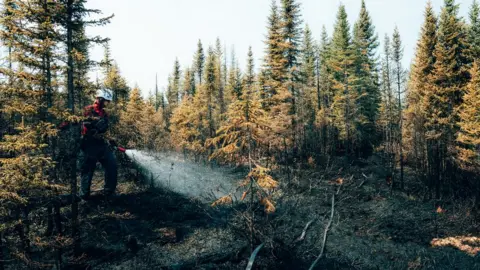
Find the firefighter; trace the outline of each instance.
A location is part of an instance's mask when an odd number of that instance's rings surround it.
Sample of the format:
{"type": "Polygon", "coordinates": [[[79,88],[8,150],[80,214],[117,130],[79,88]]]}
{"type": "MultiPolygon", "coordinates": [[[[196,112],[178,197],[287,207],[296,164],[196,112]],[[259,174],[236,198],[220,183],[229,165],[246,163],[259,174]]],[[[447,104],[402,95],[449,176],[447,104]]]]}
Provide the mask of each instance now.
{"type": "Polygon", "coordinates": [[[107,89],[102,89],[97,92],[94,104],[86,107],[84,114],[86,120],[82,122],[82,136],[80,148],[81,148],[80,168],[81,174],[81,186],[79,194],[80,198],[84,200],[88,200],[90,196],[90,192],[92,179],[97,162],[100,162],[105,171],[104,194],[110,196],[115,194],[117,182],[117,164],[112,150],[110,146],[114,141],[108,142],[104,136],[109,126],[108,116],[104,109],[109,105],[112,100],[112,91],[107,89]]]}

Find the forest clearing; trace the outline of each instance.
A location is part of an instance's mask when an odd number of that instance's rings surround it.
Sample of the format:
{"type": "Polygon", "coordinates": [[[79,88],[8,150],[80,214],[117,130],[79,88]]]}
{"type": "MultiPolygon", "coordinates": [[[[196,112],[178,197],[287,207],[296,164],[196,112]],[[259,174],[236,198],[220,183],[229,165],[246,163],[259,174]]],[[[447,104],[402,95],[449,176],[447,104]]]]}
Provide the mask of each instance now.
{"type": "Polygon", "coordinates": [[[480,3],[472,0],[467,17],[460,16],[461,5],[454,0],[444,0],[436,13],[433,1],[426,1],[414,56],[405,56],[402,34],[397,26],[380,39],[366,1],[361,0],[357,19],[350,23],[346,5],[339,3],[332,30],[324,26],[319,40],[304,20],[301,0],[271,0],[269,14],[265,14],[263,55],[256,56],[250,46],[243,69],[237,55],[219,37],[213,45],[205,46],[199,38],[191,63],[182,63],[176,58],[163,91],[158,81],[148,95],[137,84],[132,88],[113,55],[109,36],[92,36],[90,30],[111,24],[115,17],[91,7],[88,0],[2,0],[0,29],[0,270],[21,269],[450,269],[480,269],[480,3]],[[105,50],[102,60],[92,58],[92,49],[99,46],[105,50]],[[405,66],[404,57],[412,57],[411,66],[405,66]]]}

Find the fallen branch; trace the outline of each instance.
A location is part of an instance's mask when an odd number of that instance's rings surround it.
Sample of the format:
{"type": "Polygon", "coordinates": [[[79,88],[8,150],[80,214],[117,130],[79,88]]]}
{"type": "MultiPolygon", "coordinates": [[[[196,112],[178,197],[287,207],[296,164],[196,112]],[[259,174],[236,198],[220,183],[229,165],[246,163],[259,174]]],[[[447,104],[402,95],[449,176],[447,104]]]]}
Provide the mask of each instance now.
{"type": "Polygon", "coordinates": [[[326,227],[324,232],[323,241],[320,254],[318,256],[309,269],[309,270],[313,270],[316,265],[323,255],[327,239],[327,234],[329,230],[333,220],[334,214],[335,199],[335,195],[332,195],[332,202],[330,219],[326,227]]]}
{"type": "Polygon", "coordinates": [[[292,243],[294,244],[298,242],[303,241],[306,235],[306,232],[310,226],[314,221],[316,219],[313,219],[309,221],[306,225],[303,231],[302,230],[302,234],[292,243]]]}
{"type": "Polygon", "coordinates": [[[365,180],[362,181],[359,186],[356,187],[358,188],[362,187],[369,178],[363,173],[361,174],[364,176],[365,180]]]}
{"type": "Polygon", "coordinates": [[[254,261],[257,255],[260,250],[264,245],[265,244],[262,244],[260,245],[254,250],[249,259],[249,261],[247,265],[246,270],[251,270],[253,266],[254,261]]]}

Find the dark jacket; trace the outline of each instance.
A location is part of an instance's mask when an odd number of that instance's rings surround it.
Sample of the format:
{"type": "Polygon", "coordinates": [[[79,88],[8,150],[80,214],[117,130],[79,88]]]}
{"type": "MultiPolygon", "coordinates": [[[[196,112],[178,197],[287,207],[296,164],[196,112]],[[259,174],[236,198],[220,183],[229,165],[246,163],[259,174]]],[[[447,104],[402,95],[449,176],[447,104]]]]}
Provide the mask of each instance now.
{"type": "Polygon", "coordinates": [[[95,149],[100,150],[104,150],[104,147],[107,147],[107,143],[105,137],[104,139],[104,134],[107,130],[109,125],[108,116],[104,109],[100,107],[98,103],[94,103],[96,104],[85,107],[84,115],[87,119],[82,122],[82,137],[81,148],[84,152],[89,150],[96,152],[95,149]]]}

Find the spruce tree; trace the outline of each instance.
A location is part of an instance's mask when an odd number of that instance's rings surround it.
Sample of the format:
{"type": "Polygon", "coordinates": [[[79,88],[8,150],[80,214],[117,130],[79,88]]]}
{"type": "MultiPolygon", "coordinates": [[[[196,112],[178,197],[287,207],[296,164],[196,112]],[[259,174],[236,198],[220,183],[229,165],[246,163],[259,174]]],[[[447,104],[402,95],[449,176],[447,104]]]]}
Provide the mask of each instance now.
{"type": "Polygon", "coordinates": [[[246,91],[250,91],[250,96],[253,92],[253,88],[255,83],[255,79],[254,60],[253,56],[252,47],[250,46],[248,51],[247,62],[247,66],[245,71],[244,82],[244,88],[246,91]]]}
{"type": "Polygon", "coordinates": [[[205,63],[205,57],[202,42],[201,44],[201,40],[198,41],[197,50],[194,59],[194,68],[198,78],[199,84],[202,85],[202,81],[203,71],[205,63]]]}
{"type": "Polygon", "coordinates": [[[329,65],[332,72],[332,88],[334,92],[332,103],[332,121],[338,132],[340,144],[347,156],[351,156],[354,152],[354,147],[358,137],[356,126],[361,120],[356,105],[356,101],[358,97],[358,93],[355,87],[357,80],[355,76],[356,72],[355,65],[356,56],[352,46],[350,31],[350,26],[347,18],[347,14],[344,5],[340,5],[334,29],[331,46],[329,61],[329,65]]]}
{"type": "Polygon", "coordinates": [[[110,44],[107,42],[104,47],[104,56],[101,62],[100,61],[100,65],[103,69],[103,73],[105,74],[105,77],[110,71],[110,70],[113,65],[113,60],[111,55],[111,51],[110,44]]]}
{"type": "Polygon", "coordinates": [[[358,92],[358,98],[357,102],[358,106],[359,120],[356,124],[359,132],[360,150],[365,156],[371,154],[375,141],[375,122],[377,118],[380,101],[380,95],[378,83],[378,67],[376,52],[379,45],[378,38],[369,13],[366,8],[365,1],[362,0],[360,13],[358,21],[354,24],[354,33],[353,44],[355,49],[356,59],[355,63],[356,67],[356,75],[358,79],[355,86],[358,92]]]}
{"type": "Polygon", "coordinates": [[[396,89],[396,97],[398,104],[397,111],[398,109],[397,125],[396,134],[399,153],[400,171],[400,181],[401,185],[400,188],[404,190],[404,170],[403,137],[403,106],[402,97],[405,92],[405,78],[406,72],[402,66],[403,54],[403,47],[401,37],[399,32],[398,27],[395,27],[393,35],[392,52],[393,70],[396,89]]]}
{"type": "Polygon", "coordinates": [[[301,76],[301,80],[303,85],[302,90],[300,97],[300,119],[304,121],[301,122],[311,122],[315,115],[315,106],[317,102],[315,102],[316,97],[315,88],[316,84],[315,80],[316,72],[316,54],[315,41],[313,40],[311,31],[308,25],[306,25],[303,35],[303,39],[301,53],[301,66],[300,70],[301,76]]]}
{"type": "Polygon", "coordinates": [[[298,71],[293,69],[298,64],[300,51],[300,46],[302,34],[301,24],[302,24],[300,9],[300,4],[295,0],[282,0],[281,3],[282,8],[281,13],[281,19],[280,23],[283,42],[284,57],[286,58],[286,68],[290,74],[292,80],[298,80],[298,71]]]}
{"type": "Polygon", "coordinates": [[[232,49],[230,62],[231,60],[230,66],[227,84],[227,90],[229,98],[232,102],[234,99],[238,99],[241,98],[243,90],[242,85],[242,80],[241,82],[242,75],[240,70],[238,66],[238,62],[236,60],[235,52],[233,48],[232,49]]]}
{"type": "Polygon", "coordinates": [[[181,69],[180,64],[177,58],[174,63],[173,71],[172,72],[171,76],[170,83],[167,94],[167,98],[169,106],[171,108],[171,112],[177,106],[178,106],[180,94],[180,89],[181,69]]]}
{"type": "Polygon", "coordinates": [[[216,124],[218,123],[218,109],[217,111],[218,103],[216,101],[217,96],[216,85],[217,79],[216,66],[217,60],[213,48],[209,47],[208,53],[205,66],[204,77],[203,93],[204,97],[203,98],[206,102],[206,107],[207,127],[207,131],[204,135],[208,138],[214,137],[216,128],[216,124]]]}
{"type": "Polygon", "coordinates": [[[480,171],[480,127],[479,123],[480,115],[480,68],[477,60],[473,65],[471,71],[470,71],[472,79],[466,88],[463,98],[463,102],[459,107],[459,131],[457,135],[457,140],[459,144],[457,148],[459,152],[458,157],[459,157],[460,165],[464,168],[479,173],[480,171]]]}
{"type": "Polygon", "coordinates": [[[470,25],[468,33],[468,41],[470,48],[471,57],[470,60],[473,61],[480,58],[480,6],[477,0],[474,0],[471,7],[469,14],[469,19],[470,25]]]}
{"type": "Polygon", "coordinates": [[[319,48],[317,64],[317,106],[316,125],[320,128],[321,154],[325,155],[332,152],[334,143],[333,139],[333,131],[331,119],[331,112],[333,99],[332,78],[332,71],[330,67],[331,47],[331,43],[326,30],[325,26],[323,26],[319,48]]]}
{"type": "Polygon", "coordinates": [[[426,119],[425,106],[429,106],[423,102],[427,97],[427,88],[429,88],[429,79],[432,75],[436,58],[434,54],[435,46],[437,43],[437,18],[433,10],[431,2],[428,2],[424,14],[424,20],[419,41],[418,40],[415,56],[411,70],[410,75],[407,97],[407,106],[405,112],[406,117],[405,130],[405,141],[409,148],[415,162],[416,170],[418,177],[424,181],[431,188],[431,183],[427,181],[426,177],[427,167],[426,140],[426,132],[425,125],[426,119]]]}
{"type": "Polygon", "coordinates": [[[225,86],[223,82],[224,75],[223,74],[223,60],[224,54],[223,56],[223,51],[220,40],[218,37],[216,41],[215,52],[215,56],[217,60],[216,67],[216,88],[218,92],[217,97],[220,109],[220,114],[223,115],[226,111],[227,106],[225,96],[225,86]]]}
{"type": "Polygon", "coordinates": [[[130,88],[127,83],[127,81],[122,75],[118,64],[113,63],[108,74],[106,76],[104,82],[104,86],[109,89],[113,91],[113,101],[115,104],[122,105],[127,101],[129,96],[130,88]]]}
{"type": "Polygon", "coordinates": [[[271,5],[271,12],[268,18],[267,33],[267,37],[265,41],[266,48],[266,52],[263,69],[264,79],[264,84],[262,88],[262,103],[264,108],[268,111],[279,102],[275,97],[278,93],[283,91],[284,85],[286,78],[286,59],[283,53],[284,52],[282,44],[283,42],[283,38],[281,30],[281,20],[276,2],[272,0],[271,5]]]}
{"type": "Polygon", "coordinates": [[[194,74],[190,68],[186,68],[184,74],[184,76],[182,86],[183,86],[182,95],[183,97],[188,96],[194,97],[196,88],[195,81],[194,77],[195,78],[194,74]]]}
{"type": "Polygon", "coordinates": [[[315,42],[312,37],[312,32],[307,24],[303,32],[303,40],[301,45],[300,60],[300,81],[298,89],[298,110],[297,108],[298,124],[302,129],[300,131],[303,136],[301,138],[303,142],[301,145],[303,154],[309,154],[316,152],[313,146],[317,143],[317,139],[314,135],[314,125],[317,109],[316,104],[317,106],[316,70],[317,50],[315,42]]]}
{"type": "Polygon", "coordinates": [[[281,27],[283,42],[281,43],[285,60],[285,67],[287,74],[286,86],[291,94],[291,108],[289,113],[292,122],[291,125],[292,131],[293,153],[295,157],[297,153],[298,143],[297,119],[299,88],[297,84],[300,81],[299,66],[300,44],[302,35],[300,5],[296,0],[281,0],[281,27]]]}
{"type": "Polygon", "coordinates": [[[396,140],[398,136],[398,132],[397,125],[398,121],[397,104],[395,96],[394,87],[393,46],[392,48],[390,38],[386,33],[384,44],[384,51],[382,61],[381,79],[382,101],[380,108],[380,115],[378,122],[383,134],[383,142],[381,146],[383,155],[384,165],[387,171],[388,176],[392,178],[392,188],[395,181],[396,157],[396,140]]]}
{"type": "Polygon", "coordinates": [[[439,198],[441,182],[452,176],[453,170],[452,149],[454,149],[455,134],[458,130],[456,108],[462,103],[463,90],[469,78],[468,66],[468,50],[465,29],[462,21],[458,14],[458,6],[454,0],[445,0],[444,6],[441,13],[438,30],[438,40],[434,50],[435,62],[431,78],[431,87],[427,88],[426,97],[424,100],[424,106],[426,114],[427,144],[427,151],[429,163],[429,176],[435,183],[436,198],[439,198]]]}
{"type": "Polygon", "coordinates": [[[154,99],[155,103],[154,102],[155,111],[159,112],[160,102],[159,94],[158,81],[158,74],[156,74],[155,81],[154,99]]]}
{"type": "Polygon", "coordinates": [[[477,60],[475,61],[470,71],[472,79],[466,88],[463,98],[463,103],[458,107],[459,123],[459,131],[456,138],[457,141],[458,161],[461,168],[470,172],[475,176],[476,192],[475,208],[480,210],[480,126],[479,122],[480,116],[480,67],[477,60]]]}

